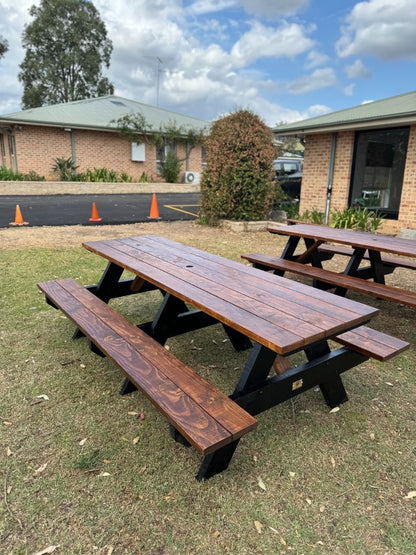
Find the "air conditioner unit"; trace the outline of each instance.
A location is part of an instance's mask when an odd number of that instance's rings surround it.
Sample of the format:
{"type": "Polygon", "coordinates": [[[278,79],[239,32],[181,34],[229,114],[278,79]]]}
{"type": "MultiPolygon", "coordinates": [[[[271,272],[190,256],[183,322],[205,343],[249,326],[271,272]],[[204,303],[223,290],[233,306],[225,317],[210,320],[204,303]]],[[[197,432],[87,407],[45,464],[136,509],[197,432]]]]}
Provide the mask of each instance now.
{"type": "Polygon", "coordinates": [[[187,183],[199,184],[200,182],[200,173],[198,172],[186,171],[184,174],[184,182],[187,183]]]}

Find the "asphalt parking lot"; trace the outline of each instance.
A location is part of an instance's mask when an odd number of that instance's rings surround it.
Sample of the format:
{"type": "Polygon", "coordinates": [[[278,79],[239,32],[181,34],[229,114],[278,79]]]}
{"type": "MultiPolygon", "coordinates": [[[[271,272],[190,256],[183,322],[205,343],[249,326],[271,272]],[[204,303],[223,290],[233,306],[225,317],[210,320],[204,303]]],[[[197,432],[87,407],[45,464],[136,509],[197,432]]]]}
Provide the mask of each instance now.
{"type": "MultiPolygon", "coordinates": [[[[23,220],[31,226],[97,225],[109,225],[145,222],[150,220],[153,195],[146,193],[132,193],[128,194],[78,194],[44,195],[6,195],[0,196],[0,227],[7,227],[16,220],[16,207],[19,206],[23,220]],[[93,203],[95,203],[96,213],[100,221],[89,222],[93,215],[93,203]]],[[[155,197],[159,219],[163,221],[192,220],[198,218],[200,203],[200,193],[158,193],[155,197]]]]}

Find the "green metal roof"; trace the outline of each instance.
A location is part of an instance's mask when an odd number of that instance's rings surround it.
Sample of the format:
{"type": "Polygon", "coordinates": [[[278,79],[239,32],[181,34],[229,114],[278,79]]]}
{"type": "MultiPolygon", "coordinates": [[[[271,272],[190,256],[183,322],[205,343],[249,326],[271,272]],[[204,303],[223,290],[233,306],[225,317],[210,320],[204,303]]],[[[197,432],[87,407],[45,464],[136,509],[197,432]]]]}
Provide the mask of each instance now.
{"type": "Polygon", "coordinates": [[[321,131],[326,128],[334,131],[341,128],[368,127],[378,124],[382,125],[392,121],[397,121],[397,123],[407,123],[416,121],[416,91],[362,104],[354,107],[330,113],[320,116],[275,127],[273,130],[276,134],[281,134],[297,132],[302,133],[321,131]]]}
{"type": "Polygon", "coordinates": [[[112,121],[132,113],[141,112],[153,129],[159,129],[160,124],[175,121],[177,126],[183,126],[188,129],[200,129],[208,126],[209,122],[181,114],[113,95],[29,109],[0,116],[0,122],[4,122],[39,125],[61,126],[75,128],[93,128],[111,130],[118,129],[112,121]]]}

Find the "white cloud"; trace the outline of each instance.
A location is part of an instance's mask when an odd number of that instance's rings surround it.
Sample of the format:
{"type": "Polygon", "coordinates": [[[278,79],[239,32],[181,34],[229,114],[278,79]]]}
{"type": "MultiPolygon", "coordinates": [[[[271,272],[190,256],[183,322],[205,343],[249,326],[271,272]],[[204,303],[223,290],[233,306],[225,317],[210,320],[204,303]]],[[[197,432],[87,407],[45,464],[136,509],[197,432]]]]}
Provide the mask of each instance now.
{"type": "MultiPolygon", "coordinates": [[[[240,18],[216,20],[188,18],[189,13],[180,0],[93,0],[104,22],[114,46],[108,77],[115,84],[115,94],[150,104],[156,104],[158,79],[160,84],[159,97],[161,107],[206,119],[215,119],[220,113],[228,113],[236,107],[250,107],[270,125],[282,120],[293,121],[310,117],[312,108],[301,111],[283,106],[273,101],[272,92],[276,90],[276,82],[270,79],[265,80],[262,70],[254,64],[258,58],[292,58],[311,49],[315,42],[309,37],[315,28],[287,22],[266,26],[252,20],[247,31],[247,20],[240,18]],[[226,31],[225,25],[233,27],[233,35],[240,30],[242,36],[230,47],[230,35],[222,43],[220,39],[226,31]],[[199,23],[204,24],[213,41],[207,44],[203,43],[199,23]]],[[[24,24],[30,21],[28,11],[31,5],[39,5],[40,0],[0,0],[0,33],[9,41],[10,49],[0,63],[0,115],[19,110],[23,90],[17,78],[18,68],[24,57],[21,41],[24,24]]],[[[210,6],[229,5],[241,10],[242,1],[232,0],[202,0],[198,2],[200,10],[210,6]]],[[[264,13],[270,8],[283,9],[285,2],[267,2],[259,0],[258,7],[264,13]]],[[[246,12],[254,13],[255,2],[244,2],[246,12]]],[[[300,7],[306,2],[293,0],[293,6],[300,7]]]]}
{"type": "Polygon", "coordinates": [[[188,9],[189,13],[197,15],[221,11],[231,7],[233,7],[237,4],[237,0],[196,0],[188,9]]]}
{"type": "Polygon", "coordinates": [[[363,63],[359,58],[353,64],[349,65],[344,68],[346,74],[350,79],[354,79],[358,78],[365,79],[370,77],[371,73],[367,67],[363,63]]]}
{"type": "Polygon", "coordinates": [[[416,9],[415,0],[369,0],[356,4],[345,20],[346,24],[342,29],[342,35],[336,44],[336,50],[339,56],[346,57],[353,55],[373,55],[383,60],[391,60],[403,58],[416,58],[416,9]]]}
{"type": "Polygon", "coordinates": [[[355,86],[354,82],[353,84],[347,85],[344,89],[344,94],[347,96],[352,96],[354,91],[355,86]]]}
{"type": "Polygon", "coordinates": [[[337,81],[334,70],[328,67],[328,68],[317,69],[312,74],[301,76],[287,84],[286,85],[286,89],[293,94],[302,94],[307,93],[327,87],[335,85],[337,81]]]}
{"type": "Polygon", "coordinates": [[[298,12],[302,8],[308,4],[310,0],[240,0],[241,4],[248,13],[273,19],[273,18],[277,18],[283,15],[292,15],[298,12]]]}
{"type": "Polygon", "coordinates": [[[306,68],[311,69],[320,65],[322,65],[328,62],[330,58],[329,57],[329,56],[323,53],[313,50],[312,50],[308,53],[307,57],[307,61],[305,65],[306,68]]]}
{"type": "Polygon", "coordinates": [[[231,55],[236,66],[243,67],[262,57],[272,57],[276,58],[285,57],[292,59],[298,55],[313,47],[314,41],[307,37],[307,33],[314,31],[313,25],[307,29],[305,27],[295,23],[291,24],[284,22],[278,27],[267,27],[259,22],[255,21],[249,31],[243,35],[239,41],[234,45],[231,51],[231,55]]]}
{"type": "Polygon", "coordinates": [[[197,15],[221,11],[231,8],[243,7],[246,13],[270,19],[276,19],[284,16],[293,15],[308,4],[310,0],[197,0],[188,7],[189,13],[197,15]]]}

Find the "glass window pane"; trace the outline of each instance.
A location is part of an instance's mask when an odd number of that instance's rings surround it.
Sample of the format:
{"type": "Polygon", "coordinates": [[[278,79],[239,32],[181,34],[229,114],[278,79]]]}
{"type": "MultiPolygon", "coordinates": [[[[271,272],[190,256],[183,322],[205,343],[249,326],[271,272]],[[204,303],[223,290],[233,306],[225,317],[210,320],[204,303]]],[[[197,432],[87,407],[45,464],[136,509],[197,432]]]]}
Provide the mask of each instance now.
{"type": "Polygon", "coordinates": [[[357,206],[368,207],[372,209],[377,209],[387,217],[397,219],[399,211],[407,149],[409,133],[409,127],[404,128],[397,128],[357,132],[355,148],[354,163],[350,193],[350,206],[357,206]]]}

